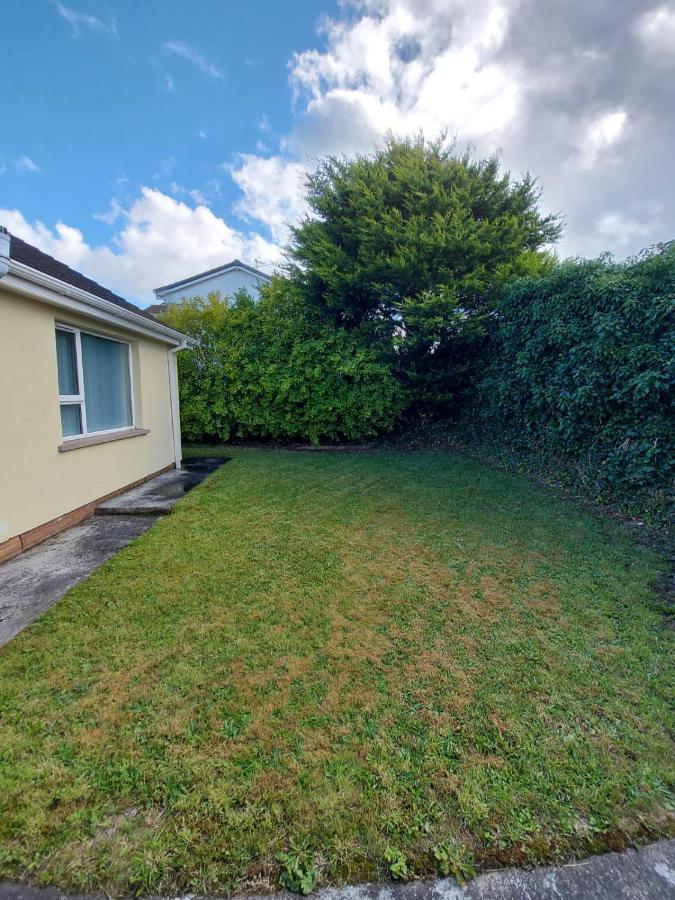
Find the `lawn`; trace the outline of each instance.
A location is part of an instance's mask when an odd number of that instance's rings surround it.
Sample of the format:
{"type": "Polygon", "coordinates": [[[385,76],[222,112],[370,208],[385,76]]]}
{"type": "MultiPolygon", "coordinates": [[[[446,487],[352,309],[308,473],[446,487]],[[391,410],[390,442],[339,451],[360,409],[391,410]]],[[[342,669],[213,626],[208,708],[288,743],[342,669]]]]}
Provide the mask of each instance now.
{"type": "Polygon", "coordinates": [[[655,552],[632,544],[617,530],[520,479],[458,455],[441,452],[307,453],[234,449],[233,459],[177,506],[175,511],[74,590],[41,620],[0,651],[0,875],[81,890],[220,893],[235,888],[262,889],[294,880],[333,882],[445,872],[467,875],[474,866],[553,860],[668,834],[672,828],[673,734],[672,632],[665,627],[653,586],[664,565],[655,552]]]}

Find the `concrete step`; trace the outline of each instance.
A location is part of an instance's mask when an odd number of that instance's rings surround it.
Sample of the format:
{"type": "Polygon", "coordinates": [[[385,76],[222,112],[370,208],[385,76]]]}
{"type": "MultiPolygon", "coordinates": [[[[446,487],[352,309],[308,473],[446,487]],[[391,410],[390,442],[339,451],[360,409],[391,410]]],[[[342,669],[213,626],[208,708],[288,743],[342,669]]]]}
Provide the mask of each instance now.
{"type": "Polygon", "coordinates": [[[228,458],[216,457],[212,458],[189,459],[183,463],[183,468],[166,472],[99,505],[96,515],[120,516],[141,515],[157,516],[169,513],[177,501],[228,460],[228,458]]]}

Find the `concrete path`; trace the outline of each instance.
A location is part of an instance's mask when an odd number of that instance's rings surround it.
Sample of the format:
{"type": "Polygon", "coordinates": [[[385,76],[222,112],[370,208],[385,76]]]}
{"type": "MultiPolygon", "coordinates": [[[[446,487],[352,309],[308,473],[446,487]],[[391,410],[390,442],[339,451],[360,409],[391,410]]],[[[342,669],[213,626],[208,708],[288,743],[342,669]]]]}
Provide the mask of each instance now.
{"type": "Polygon", "coordinates": [[[94,516],[0,565],[0,647],[7,642],[62,598],[69,589],[89,575],[139,535],[151,527],[157,517],[145,516],[129,516],[112,520],[94,516]]]}
{"type": "MultiPolygon", "coordinates": [[[[322,889],[311,896],[317,900],[673,900],[675,896],[675,841],[665,841],[634,851],[601,855],[565,866],[531,869],[505,869],[482,874],[463,887],[449,879],[405,883],[369,884],[322,889]]],[[[92,895],[66,895],[54,888],[37,888],[0,882],[0,900],[104,900],[92,895]]],[[[281,892],[273,895],[238,895],[243,900],[297,900],[299,895],[281,892]]],[[[198,895],[184,895],[182,900],[198,900],[198,895]]]]}
{"type": "Polygon", "coordinates": [[[165,473],[103,504],[94,517],[51,538],[39,545],[0,565],[0,647],[7,642],[62,598],[67,591],[92,573],[106,561],[151,527],[159,515],[167,514],[178,500],[188,491],[227,460],[220,458],[186,461],[184,469],[165,473]]]}

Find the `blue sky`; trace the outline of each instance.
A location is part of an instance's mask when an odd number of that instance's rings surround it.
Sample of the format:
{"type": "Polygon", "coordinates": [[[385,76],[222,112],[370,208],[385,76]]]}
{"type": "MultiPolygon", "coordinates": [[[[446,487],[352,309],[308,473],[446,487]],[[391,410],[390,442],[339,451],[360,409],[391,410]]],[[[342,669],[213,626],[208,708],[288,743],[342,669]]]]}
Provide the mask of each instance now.
{"type": "Polygon", "coordinates": [[[516,175],[528,170],[542,179],[544,209],[564,212],[568,226],[558,252],[591,256],[607,249],[621,257],[675,235],[675,179],[671,157],[675,136],[675,0],[367,0],[250,0],[246,3],[217,0],[28,0],[3,6],[0,69],[4,119],[0,134],[0,224],[119,292],[144,304],[152,300],[152,288],[239,256],[270,271],[278,263],[289,223],[303,215],[302,182],[316,155],[370,150],[386,132],[438,134],[441,129],[482,153],[500,152],[504,165],[516,175]]]}
{"type": "Polygon", "coordinates": [[[4,97],[11,98],[12,120],[0,140],[0,158],[7,169],[0,185],[0,205],[20,208],[26,217],[53,223],[59,219],[84,229],[90,242],[106,241],[109,229],[91,214],[108,210],[113,197],[124,203],[142,183],[170,192],[172,184],[205,193],[216,211],[228,213],[237,196],[236,186],[221,168],[241,152],[256,152],[272,130],[285,134],[292,121],[287,69],[292,53],[317,42],[316,28],[320,10],[335,12],[337,3],[318,5],[312,0],[238,2],[167,0],[130,0],[110,5],[72,0],[59,4],[45,0],[8,4],[2,15],[5,40],[0,65],[4,97]],[[24,158],[33,161],[40,171],[33,172],[24,158]],[[85,21],[84,16],[93,16],[100,24],[85,21]]]}

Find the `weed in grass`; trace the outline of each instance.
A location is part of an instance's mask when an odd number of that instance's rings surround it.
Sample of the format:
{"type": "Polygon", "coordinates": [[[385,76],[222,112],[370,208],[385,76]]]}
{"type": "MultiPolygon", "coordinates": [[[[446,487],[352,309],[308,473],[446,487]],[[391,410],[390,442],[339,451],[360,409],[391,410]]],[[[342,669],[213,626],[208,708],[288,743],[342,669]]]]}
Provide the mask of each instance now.
{"type": "Polygon", "coordinates": [[[281,886],[293,892],[307,895],[314,889],[317,877],[316,869],[307,856],[307,851],[303,849],[299,850],[297,848],[290,851],[277,854],[277,860],[282,866],[279,882],[281,886]]]}
{"type": "Polygon", "coordinates": [[[395,880],[404,880],[410,877],[411,874],[405,854],[400,849],[393,847],[387,847],[385,851],[384,858],[391,876],[395,880]]]}
{"type": "Polygon", "coordinates": [[[475,875],[475,865],[472,852],[465,847],[454,843],[438,844],[432,847],[432,855],[436,863],[439,874],[445,877],[450,876],[454,877],[461,885],[475,875]]]}

